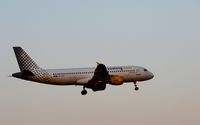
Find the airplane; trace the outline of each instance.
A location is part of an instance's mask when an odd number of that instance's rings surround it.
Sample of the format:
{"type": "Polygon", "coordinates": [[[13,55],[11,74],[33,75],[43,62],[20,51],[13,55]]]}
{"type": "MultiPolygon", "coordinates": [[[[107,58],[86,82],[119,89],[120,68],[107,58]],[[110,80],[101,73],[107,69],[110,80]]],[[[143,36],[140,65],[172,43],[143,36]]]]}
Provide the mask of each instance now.
{"type": "Polygon", "coordinates": [[[106,85],[108,84],[118,86],[123,84],[124,83],[133,82],[135,87],[136,92],[139,88],[137,82],[149,80],[153,78],[154,77],[153,73],[152,73],[145,68],[138,66],[113,66],[107,67],[103,64],[98,62],[96,67],[82,68],[78,68],[56,69],[44,69],[38,66],[24,50],[20,47],[13,47],[14,52],[20,69],[20,72],[14,73],[13,72],[12,77],[35,82],[53,85],[76,85],[83,86],[83,90],[81,92],[82,96],[87,94],[87,92],[86,88],[91,89],[95,92],[96,91],[101,91],[106,89],[106,85]]]}

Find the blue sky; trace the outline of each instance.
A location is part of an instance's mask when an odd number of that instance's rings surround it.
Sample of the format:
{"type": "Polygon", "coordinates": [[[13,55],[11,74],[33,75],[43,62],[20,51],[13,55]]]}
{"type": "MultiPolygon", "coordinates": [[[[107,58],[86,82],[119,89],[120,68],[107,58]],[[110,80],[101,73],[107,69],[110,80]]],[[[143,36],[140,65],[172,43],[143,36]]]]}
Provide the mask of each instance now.
{"type": "Polygon", "coordinates": [[[196,0],[170,0],[166,1],[156,0],[122,0],[103,0],[99,1],[85,0],[64,1],[60,0],[56,1],[38,0],[31,1],[23,0],[9,0],[0,2],[0,41],[1,71],[0,75],[1,79],[0,90],[0,124],[28,124],[32,125],[37,124],[88,124],[90,125],[95,124],[99,125],[104,124],[108,125],[112,124],[143,125],[149,124],[160,125],[176,124],[179,125],[199,125],[200,107],[199,89],[200,89],[199,81],[200,61],[199,55],[200,51],[200,39],[199,35],[200,31],[200,2],[196,0]],[[7,77],[14,72],[19,71],[13,51],[11,46],[22,46],[29,54],[41,67],[48,68],[59,68],[95,66],[96,59],[107,65],[134,65],[143,66],[147,68],[155,74],[155,78],[150,81],[143,82],[139,85],[140,89],[139,93],[134,91],[134,87],[131,83],[118,87],[108,86],[105,91],[94,93],[90,90],[87,96],[83,97],[80,93],[82,88],[73,86],[61,87],[38,84],[7,77]]]}

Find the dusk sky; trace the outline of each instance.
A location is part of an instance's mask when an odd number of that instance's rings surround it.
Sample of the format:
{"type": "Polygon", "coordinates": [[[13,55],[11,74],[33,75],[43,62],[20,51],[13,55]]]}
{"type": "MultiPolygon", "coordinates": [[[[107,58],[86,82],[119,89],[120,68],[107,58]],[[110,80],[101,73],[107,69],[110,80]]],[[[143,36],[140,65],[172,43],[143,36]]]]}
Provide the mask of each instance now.
{"type": "Polygon", "coordinates": [[[0,0],[0,54],[1,60],[0,71],[0,124],[3,125],[123,125],[200,125],[200,0],[99,0],[55,0],[0,0]],[[19,68],[12,47],[14,46],[21,46],[34,60],[41,68],[61,68],[84,67],[95,67],[97,60],[108,66],[129,65],[143,66],[154,73],[154,79],[139,83],[140,90],[135,92],[133,83],[124,84],[121,86],[114,86],[108,85],[105,91],[95,92],[88,90],[88,95],[82,97],[81,93],[82,87],[76,86],[53,86],[31,82],[9,77],[13,72],[19,72],[19,68]]]}

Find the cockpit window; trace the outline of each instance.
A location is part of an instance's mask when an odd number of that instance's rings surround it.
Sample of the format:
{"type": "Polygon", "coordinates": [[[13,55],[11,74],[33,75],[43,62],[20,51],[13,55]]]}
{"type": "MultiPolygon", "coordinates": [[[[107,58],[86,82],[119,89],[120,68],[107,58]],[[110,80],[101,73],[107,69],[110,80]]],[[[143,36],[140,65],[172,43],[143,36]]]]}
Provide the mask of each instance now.
{"type": "Polygon", "coordinates": [[[146,69],[144,69],[144,71],[149,71],[146,69]]]}

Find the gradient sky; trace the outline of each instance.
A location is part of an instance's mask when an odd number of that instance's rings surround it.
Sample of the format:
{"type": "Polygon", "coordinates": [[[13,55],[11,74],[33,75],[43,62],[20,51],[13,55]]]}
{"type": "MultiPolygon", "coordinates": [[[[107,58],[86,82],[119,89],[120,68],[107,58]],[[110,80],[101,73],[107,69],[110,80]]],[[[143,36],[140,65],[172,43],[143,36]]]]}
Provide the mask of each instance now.
{"type": "Polygon", "coordinates": [[[200,55],[200,4],[199,0],[104,0],[97,1],[93,0],[55,0],[2,0],[0,3],[0,55],[1,59],[0,72],[1,81],[0,86],[0,125],[7,125],[97,125],[159,125],[200,125],[200,118],[200,55]],[[99,60],[108,66],[113,65],[136,65],[145,67],[154,73],[155,76],[153,80],[142,82],[139,85],[141,91],[135,92],[133,83],[126,84],[118,87],[108,85],[105,91],[94,93],[88,89],[88,95],[83,97],[80,93],[83,87],[67,86],[52,86],[25,81],[13,78],[6,77],[19,70],[12,48],[14,46],[21,46],[42,68],[57,68],[80,67],[96,66],[96,60],[99,60]]]}

